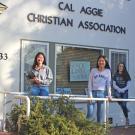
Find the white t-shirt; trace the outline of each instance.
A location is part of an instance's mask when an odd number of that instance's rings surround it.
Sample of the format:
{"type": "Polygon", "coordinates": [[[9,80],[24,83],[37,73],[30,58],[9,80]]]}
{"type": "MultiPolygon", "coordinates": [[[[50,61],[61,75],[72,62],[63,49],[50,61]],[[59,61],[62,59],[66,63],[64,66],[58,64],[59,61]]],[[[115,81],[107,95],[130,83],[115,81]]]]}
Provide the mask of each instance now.
{"type": "Polygon", "coordinates": [[[93,68],[90,73],[89,77],[88,88],[88,92],[90,95],[91,91],[96,90],[107,90],[105,89],[110,90],[111,88],[111,74],[110,69],[104,69],[103,71],[99,71],[97,68],[93,68]]]}

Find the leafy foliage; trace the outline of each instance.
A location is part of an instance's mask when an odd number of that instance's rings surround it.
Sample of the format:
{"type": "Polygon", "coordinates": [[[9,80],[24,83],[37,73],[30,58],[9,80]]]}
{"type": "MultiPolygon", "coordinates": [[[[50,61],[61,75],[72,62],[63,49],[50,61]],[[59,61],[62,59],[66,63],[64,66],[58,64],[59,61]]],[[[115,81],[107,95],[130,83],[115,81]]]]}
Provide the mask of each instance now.
{"type": "Polygon", "coordinates": [[[23,104],[19,105],[13,105],[13,107],[11,111],[8,115],[8,119],[9,123],[7,127],[7,130],[12,131],[17,131],[21,135],[104,135],[108,132],[107,131],[104,127],[104,125],[101,125],[97,123],[90,121],[86,119],[84,114],[77,109],[75,107],[74,103],[70,101],[67,97],[60,97],[62,98],[48,100],[44,100],[37,98],[32,98],[31,101],[31,113],[29,117],[26,116],[26,106],[24,101],[23,104]]]}

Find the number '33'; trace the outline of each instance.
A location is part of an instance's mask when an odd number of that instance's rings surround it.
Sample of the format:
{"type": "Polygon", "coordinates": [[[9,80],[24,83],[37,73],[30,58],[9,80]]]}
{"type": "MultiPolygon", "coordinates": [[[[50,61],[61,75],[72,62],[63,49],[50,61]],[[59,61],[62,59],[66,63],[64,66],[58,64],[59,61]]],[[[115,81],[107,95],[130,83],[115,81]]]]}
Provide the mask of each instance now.
{"type": "Polygon", "coordinates": [[[0,53],[0,60],[7,60],[8,58],[8,57],[7,53],[0,53]]]}

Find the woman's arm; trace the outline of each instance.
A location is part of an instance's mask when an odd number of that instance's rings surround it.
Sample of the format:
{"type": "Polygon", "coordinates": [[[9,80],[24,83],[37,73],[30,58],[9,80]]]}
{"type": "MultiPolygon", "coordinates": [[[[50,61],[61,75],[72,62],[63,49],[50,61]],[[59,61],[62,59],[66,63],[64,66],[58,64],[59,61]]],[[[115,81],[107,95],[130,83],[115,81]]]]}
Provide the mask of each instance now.
{"type": "Polygon", "coordinates": [[[91,97],[92,97],[92,87],[93,75],[93,69],[92,69],[89,76],[88,87],[88,96],[91,97]]]}
{"type": "Polygon", "coordinates": [[[127,85],[123,88],[122,87],[121,92],[123,92],[123,93],[127,90],[129,89],[130,83],[132,81],[127,81],[127,85]]]}
{"type": "Polygon", "coordinates": [[[111,97],[111,73],[109,69],[108,73],[109,71],[108,75],[107,86],[108,92],[108,96],[111,97]]]}
{"type": "Polygon", "coordinates": [[[120,93],[121,92],[121,88],[120,88],[116,85],[116,81],[113,80],[113,88],[119,92],[120,93]]]}
{"type": "Polygon", "coordinates": [[[44,80],[40,80],[41,82],[41,84],[48,85],[50,85],[51,84],[53,80],[53,76],[52,71],[48,66],[46,70],[45,69],[46,74],[46,78],[44,80]]]}

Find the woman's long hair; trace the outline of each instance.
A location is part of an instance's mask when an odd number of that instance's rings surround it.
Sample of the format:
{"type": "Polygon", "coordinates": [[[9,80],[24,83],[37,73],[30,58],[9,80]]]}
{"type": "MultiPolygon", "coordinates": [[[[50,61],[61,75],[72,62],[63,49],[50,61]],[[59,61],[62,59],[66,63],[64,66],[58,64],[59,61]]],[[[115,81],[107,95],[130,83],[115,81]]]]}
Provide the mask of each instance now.
{"type": "Polygon", "coordinates": [[[103,58],[105,61],[105,69],[110,69],[109,63],[108,62],[106,56],[102,55],[100,55],[97,60],[97,64],[96,67],[99,68],[98,62],[100,58],[103,58]]]}
{"type": "Polygon", "coordinates": [[[35,57],[34,60],[34,62],[32,66],[32,69],[36,69],[35,68],[38,63],[37,62],[37,57],[40,55],[42,55],[44,58],[43,64],[46,65],[46,58],[44,54],[45,53],[39,52],[38,52],[35,57]]]}
{"type": "Polygon", "coordinates": [[[132,79],[131,78],[126,68],[125,64],[121,62],[121,63],[118,64],[117,69],[117,73],[119,73],[119,65],[122,64],[123,65],[122,78],[123,76],[124,80],[128,81],[132,79]]]}

